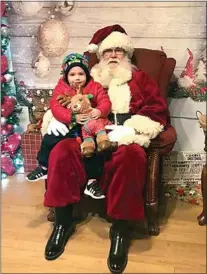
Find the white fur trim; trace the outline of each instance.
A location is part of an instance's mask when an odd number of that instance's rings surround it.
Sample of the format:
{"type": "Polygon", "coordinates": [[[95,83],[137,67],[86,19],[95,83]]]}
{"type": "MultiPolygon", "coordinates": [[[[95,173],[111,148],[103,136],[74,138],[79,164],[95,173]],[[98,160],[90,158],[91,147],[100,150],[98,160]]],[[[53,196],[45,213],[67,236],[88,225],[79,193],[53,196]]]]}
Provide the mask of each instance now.
{"type": "Polygon", "coordinates": [[[104,39],[99,45],[99,47],[98,52],[100,56],[102,55],[104,50],[114,47],[119,47],[124,49],[128,54],[130,58],[132,57],[134,50],[134,48],[132,44],[131,38],[127,35],[123,33],[115,31],[116,32],[113,32],[104,39]]]}
{"type": "Polygon", "coordinates": [[[97,83],[103,84],[101,82],[100,71],[101,73],[99,66],[99,64],[97,64],[93,66],[91,70],[90,75],[93,77],[94,81],[99,82],[97,83]]]}
{"type": "Polygon", "coordinates": [[[191,77],[185,76],[183,77],[178,79],[178,86],[182,88],[188,88],[192,86],[195,86],[194,79],[189,78],[191,77]]]}
{"type": "Polygon", "coordinates": [[[87,48],[87,51],[91,53],[96,53],[98,50],[98,45],[94,44],[89,44],[87,48]]]}
{"type": "Polygon", "coordinates": [[[164,127],[164,126],[159,123],[152,120],[148,117],[140,115],[133,115],[131,118],[125,121],[124,126],[128,126],[133,128],[135,129],[137,133],[147,135],[150,139],[154,139],[159,133],[163,131],[164,127]]]}
{"type": "Polygon", "coordinates": [[[150,144],[150,140],[149,136],[142,134],[136,134],[135,130],[131,127],[123,126],[116,126],[116,128],[110,132],[108,134],[109,140],[112,142],[118,142],[118,145],[128,145],[134,143],[138,144],[143,147],[147,148],[150,144]]]}
{"type": "Polygon", "coordinates": [[[126,84],[118,85],[117,84],[116,79],[114,80],[112,80],[108,90],[108,94],[111,102],[112,104],[112,112],[117,113],[128,113],[129,111],[130,102],[131,98],[131,94],[130,89],[127,83],[126,84]]]}
{"type": "Polygon", "coordinates": [[[43,121],[41,127],[41,133],[43,137],[47,132],[48,127],[50,123],[54,116],[53,115],[51,110],[47,110],[43,117],[43,121]]]}

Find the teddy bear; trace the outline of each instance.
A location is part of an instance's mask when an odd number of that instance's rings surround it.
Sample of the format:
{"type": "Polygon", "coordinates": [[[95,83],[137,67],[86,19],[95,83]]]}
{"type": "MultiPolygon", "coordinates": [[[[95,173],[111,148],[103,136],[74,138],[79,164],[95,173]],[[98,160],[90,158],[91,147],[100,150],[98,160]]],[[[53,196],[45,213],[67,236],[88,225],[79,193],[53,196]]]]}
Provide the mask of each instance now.
{"type": "Polygon", "coordinates": [[[32,113],[32,123],[27,125],[27,133],[39,133],[41,129],[41,126],[44,113],[43,111],[36,111],[32,113]]]}
{"type": "MultiPolygon", "coordinates": [[[[111,124],[109,120],[105,118],[99,118],[97,119],[90,119],[84,123],[81,128],[82,135],[83,141],[81,144],[81,151],[83,156],[87,158],[92,156],[95,152],[96,147],[94,139],[96,138],[97,148],[97,152],[104,152],[114,150],[114,144],[111,144],[104,126],[111,124]]],[[[69,126],[69,131],[76,124],[75,117],[76,114],[83,114],[90,113],[93,109],[91,105],[90,99],[92,99],[94,95],[90,94],[84,95],[79,93],[69,98],[67,108],[72,110],[73,116],[72,122],[69,126]]],[[[43,118],[42,128],[41,131],[43,135],[47,132],[47,128],[50,122],[54,118],[50,109],[45,114],[43,118]]]]}

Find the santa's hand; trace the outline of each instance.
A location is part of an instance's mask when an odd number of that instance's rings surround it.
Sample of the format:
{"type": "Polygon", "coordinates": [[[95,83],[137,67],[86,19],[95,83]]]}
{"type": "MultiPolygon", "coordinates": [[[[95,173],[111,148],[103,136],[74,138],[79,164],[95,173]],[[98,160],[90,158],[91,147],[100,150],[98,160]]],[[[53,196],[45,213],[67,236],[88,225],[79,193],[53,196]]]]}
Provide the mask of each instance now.
{"type": "Polygon", "coordinates": [[[97,119],[101,117],[101,111],[100,110],[95,108],[96,109],[93,109],[90,113],[90,118],[95,119],[97,119]]]}
{"type": "Polygon", "coordinates": [[[64,136],[69,132],[69,130],[64,123],[62,123],[57,120],[53,117],[49,125],[47,130],[47,134],[51,135],[52,134],[56,135],[54,136],[59,136],[60,134],[64,136]]]}

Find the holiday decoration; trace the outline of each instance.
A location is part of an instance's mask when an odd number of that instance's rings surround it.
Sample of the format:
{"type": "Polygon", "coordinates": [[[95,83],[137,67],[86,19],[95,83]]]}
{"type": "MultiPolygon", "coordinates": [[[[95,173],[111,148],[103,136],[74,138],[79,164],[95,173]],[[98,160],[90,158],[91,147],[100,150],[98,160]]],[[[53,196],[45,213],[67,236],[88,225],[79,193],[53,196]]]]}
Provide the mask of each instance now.
{"type": "Polygon", "coordinates": [[[2,144],[1,147],[1,152],[8,152],[10,156],[11,155],[12,155],[16,152],[20,145],[21,137],[18,133],[15,133],[13,134],[8,137],[8,141],[7,142],[2,144]]]}
{"type": "Polygon", "coordinates": [[[186,66],[184,70],[181,74],[179,80],[178,78],[178,83],[179,87],[183,88],[187,88],[195,86],[195,83],[193,82],[194,78],[193,63],[193,54],[187,47],[188,55],[189,53],[189,58],[187,62],[186,66]]]}
{"type": "Polygon", "coordinates": [[[185,67],[184,71],[183,71],[178,79],[170,84],[169,91],[169,97],[176,98],[187,98],[189,97],[196,101],[207,101],[207,95],[206,74],[206,49],[203,51],[198,62],[198,65],[195,71],[195,73],[193,69],[194,65],[193,53],[188,49],[187,50],[189,54],[189,58],[185,67]]]}
{"type": "Polygon", "coordinates": [[[14,97],[8,96],[4,96],[3,98],[3,102],[1,106],[1,115],[6,118],[12,114],[15,108],[16,100],[15,101],[14,97]]]}
{"type": "Polygon", "coordinates": [[[8,135],[12,133],[13,131],[13,125],[9,124],[3,124],[5,125],[1,125],[1,134],[4,135],[8,135]]]}
{"type": "Polygon", "coordinates": [[[69,35],[67,27],[63,22],[57,19],[51,19],[40,25],[38,32],[37,38],[39,47],[43,54],[47,57],[56,57],[60,56],[67,50],[69,42],[69,35]]]}
{"type": "Polygon", "coordinates": [[[39,55],[33,60],[33,64],[32,66],[34,74],[38,77],[42,78],[48,75],[51,69],[50,64],[50,62],[48,58],[46,57],[41,53],[39,53],[39,55]]]}
{"type": "Polygon", "coordinates": [[[36,2],[29,0],[31,1],[12,1],[12,6],[15,12],[23,16],[30,16],[30,17],[35,15],[41,10],[43,6],[43,2],[40,1],[36,2]]]}
{"type": "Polygon", "coordinates": [[[9,175],[13,175],[20,165],[17,159],[21,156],[20,146],[21,136],[15,131],[19,131],[19,114],[21,110],[16,99],[16,83],[14,80],[14,73],[12,68],[12,64],[10,48],[10,38],[8,28],[9,28],[6,14],[6,10],[8,6],[2,0],[1,5],[1,44],[1,170],[2,174],[1,178],[4,179],[9,175]],[[18,162],[15,167],[14,162],[18,162]]]}
{"type": "MultiPolygon", "coordinates": [[[[2,154],[1,157],[1,169],[5,174],[9,175],[13,175],[15,172],[15,168],[12,160],[9,154],[2,154]]],[[[5,176],[4,177],[5,179],[5,176]]]]}
{"type": "Polygon", "coordinates": [[[75,2],[76,1],[60,1],[62,2],[58,2],[56,5],[55,11],[58,12],[59,12],[63,15],[65,16],[69,16],[74,8],[75,2]]]}

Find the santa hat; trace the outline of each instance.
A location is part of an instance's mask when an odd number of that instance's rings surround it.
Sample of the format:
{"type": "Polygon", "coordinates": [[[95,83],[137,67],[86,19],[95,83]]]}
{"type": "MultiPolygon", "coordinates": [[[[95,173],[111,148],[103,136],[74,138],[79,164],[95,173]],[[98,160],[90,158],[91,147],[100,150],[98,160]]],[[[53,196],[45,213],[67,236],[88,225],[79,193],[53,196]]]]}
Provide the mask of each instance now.
{"type": "Polygon", "coordinates": [[[193,61],[194,57],[193,59],[193,53],[190,51],[191,50],[187,48],[187,49],[189,56],[189,57],[184,70],[183,71],[180,76],[180,78],[182,78],[186,76],[190,78],[190,79],[194,79],[194,74],[193,61]]]}
{"type": "Polygon", "coordinates": [[[91,40],[87,49],[89,53],[96,53],[100,57],[105,50],[108,49],[118,47],[124,49],[124,50],[128,55],[131,58],[133,54],[134,48],[132,44],[131,39],[127,34],[126,32],[120,25],[116,24],[117,25],[108,26],[97,31],[93,36],[91,40]]]}

